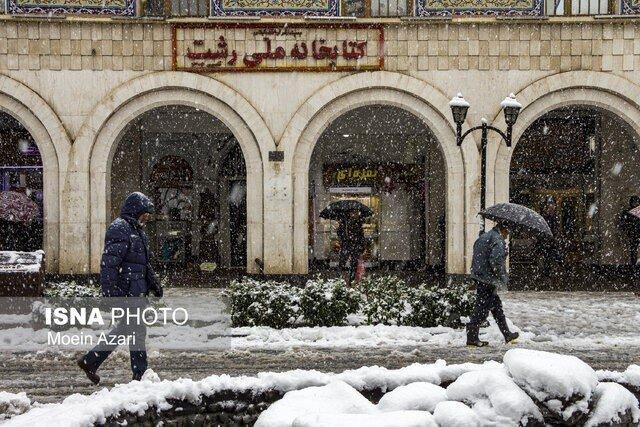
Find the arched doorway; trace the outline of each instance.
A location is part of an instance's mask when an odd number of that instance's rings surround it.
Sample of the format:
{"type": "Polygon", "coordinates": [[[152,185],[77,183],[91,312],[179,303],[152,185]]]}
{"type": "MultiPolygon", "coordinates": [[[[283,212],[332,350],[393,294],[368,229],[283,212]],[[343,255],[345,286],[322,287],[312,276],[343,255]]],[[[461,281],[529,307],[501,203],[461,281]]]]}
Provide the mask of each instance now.
{"type": "Polygon", "coordinates": [[[532,271],[539,276],[532,281],[549,280],[564,280],[565,272],[582,281],[586,274],[593,280],[614,277],[610,271],[623,272],[631,263],[631,247],[628,234],[623,223],[624,212],[628,212],[631,198],[640,195],[640,154],[637,135],[622,119],[604,109],[586,105],[575,105],[555,109],[541,116],[526,129],[515,148],[510,164],[510,200],[526,205],[541,213],[551,225],[556,239],[554,248],[536,250],[536,241],[514,234],[511,245],[511,263],[515,276],[529,276],[532,271]],[[564,268],[553,269],[559,262],[564,268]]]}
{"type": "Polygon", "coordinates": [[[207,112],[189,106],[171,105],[156,108],[145,112],[128,125],[121,137],[113,157],[110,175],[110,219],[115,218],[125,197],[133,191],[141,191],[153,198],[156,209],[155,220],[148,227],[150,243],[159,271],[173,274],[175,278],[188,281],[202,272],[227,272],[233,269],[246,270],[247,235],[246,190],[246,166],[239,143],[229,128],[218,119],[207,112]]]}
{"type": "Polygon", "coordinates": [[[370,207],[375,214],[365,223],[365,235],[368,240],[364,258],[369,268],[388,270],[420,270],[442,273],[445,267],[446,201],[446,176],[443,157],[438,142],[426,124],[413,114],[401,108],[388,105],[367,105],[352,109],[334,119],[319,137],[312,154],[309,169],[309,261],[311,270],[335,268],[337,264],[338,242],[336,232],[337,222],[319,218],[319,212],[331,202],[343,199],[355,199],[370,207]]]}
{"type": "Polygon", "coordinates": [[[0,152],[2,156],[0,160],[0,191],[2,199],[2,210],[0,214],[0,250],[31,251],[43,249],[44,219],[44,201],[43,168],[42,156],[31,134],[18,120],[6,113],[0,111],[0,152]]]}

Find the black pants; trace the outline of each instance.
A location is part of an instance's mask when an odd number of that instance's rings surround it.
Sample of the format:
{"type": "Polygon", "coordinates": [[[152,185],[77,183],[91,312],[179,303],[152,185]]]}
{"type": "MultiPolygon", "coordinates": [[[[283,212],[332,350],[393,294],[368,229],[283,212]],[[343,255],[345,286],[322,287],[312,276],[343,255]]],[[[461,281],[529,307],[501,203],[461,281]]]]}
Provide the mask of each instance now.
{"type": "Polygon", "coordinates": [[[356,272],[358,261],[363,251],[359,248],[353,248],[345,247],[340,250],[339,257],[339,266],[342,271],[348,271],[349,275],[350,282],[354,280],[356,272]]]}
{"type": "Polygon", "coordinates": [[[476,302],[474,312],[467,326],[467,341],[477,341],[479,336],[479,329],[481,324],[487,319],[489,312],[492,314],[502,334],[506,336],[510,332],[504,314],[500,297],[494,291],[494,287],[484,283],[476,281],[477,287],[477,291],[476,302]]]}
{"type": "MultiPolygon", "coordinates": [[[[146,327],[145,323],[134,320],[128,322],[123,319],[120,323],[116,324],[114,328],[106,334],[107,338],[112,337],[135,337],[135,341],[131,340],[129,344],[131,368],[134,375],[140,377],[146,371],[148,366],[146,348],[146,327]]],[[[82,358],[94,373],[108,357],[119,345],[112,343],[99,343],[82,358]]],[[[135,303],[130,306],[139,306],[135,303]]]]}

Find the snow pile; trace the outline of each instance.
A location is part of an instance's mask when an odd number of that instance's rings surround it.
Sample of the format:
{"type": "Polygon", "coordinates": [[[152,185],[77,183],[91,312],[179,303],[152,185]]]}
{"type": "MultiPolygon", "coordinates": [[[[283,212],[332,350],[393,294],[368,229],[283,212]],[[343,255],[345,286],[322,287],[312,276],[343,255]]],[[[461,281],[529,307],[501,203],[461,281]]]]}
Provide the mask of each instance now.
{"type": "Polygon", "coordinates": [[[456,427],[479,427],[481,423],[480,419],[476,413],[463,403],[455,401],[446,401],[438,404],[434,411],[434,417],[439,426],[456,427]]]}
{"type": "Polygon", "coordinates": [[[512,349],[505,354],[503,361],[507,370],[517,384],[521,387],[533,398],[544,405],[551,413],[559,415],[565,422],[589,412],[589,403],[598,384],[598,378],[594,370],[581,360],[574,356],[557,354],[533,350],[521,349],[512,349]]]}
{"type": "MultiPolygon", "coordinates": [[[[335,381],[321,387],[310,387],[305,389],[288,392],[282,399],[276,402],[260,415],[255,425],[257,427],[358,427],[392,427],[401,425],[408,427],[436,427],[437,425],[430,413],[418,410],[395,410],[388,412],[383,412],[352,387],[344,382],[340,381],[335,381]]],[[[427,386],[438,387],[431,384],[420,383],[427,386]]]]}
{"type": "Polygon", "coordinates": [[[15,393],[0,391],[0,420],[4,420],[16,415],[22,414],[31,408],[31,402],[25,392],[15,393]]]}
{"type": "Polygon", "coordinates": [[[293,427],[396,427],[400,426],[405,427],[437,427],[438,425],[431,414],[427,412],[413,411],[402,411],[378,414],[329,414],[305,415],[297,418],[291,425],[293,427]]]}
{"type": "MultiPolygon", "coordinates": [[[[354,388],[341,381],[335,381],[324,386],[307,388],[289,392],[280,400],[274,403],[265,411],[261,414],[254,427],[291,427],[298,417],[306,415],[333,414],[376,414],[376,407],[354,388]]],[[[300,425],[309,425],[304,423],[300,425]]]]}
{"type": "Polygon", "coordinates": [[[633,364],[628,367],[624,372],[620,372],[604,370],[600,370],[596,372],[598,377],[599,381],[610,381],[628,385],[638,388],[640,388],[640,366],[633,364]]]}
{"type": "Polygon", "coordinates": [[[377,406],[379,410],[385,412],[415,410],[416,411],[424,411],[433,412],[437,404],[447,400],[447,395],[446,390],[437,385],[425,382],[417,382],[401,386],[385,394],[380,400],[377,406]]]}
{"type": "Polygon", "coordinates": [[[446,388],[448,399],[466,403],[472,405],[473,410],[481,421],[482,425],[526,425],[530,422],[536,421],[543,422],[543,417],[539,409],[530,397],[516,385],[503,368],[468,372],[462,375],[453,383],[446,388]]]}
{"type": "MultiPolygon", "coordinates": [[[[440,384],[441,380],[439,374],[440,370],[446,368],[446,362],[442,360],[438,360],[433,364],[427,365],[415,363],[399,369],[392,370],[382,367],[375,366],[371,367],[364,367],[354,370],[349,370],[336,375],[336,379],[343,381],[355,388],[360,390],[369,389],[380,389],[384,392],[395,389],[400,386],[418,382],[425,382],[435,384],[440,384]]],[[[484,365],[476,365],[480,368],[484,365]]]]}
{"type": "Polygon", "coordinates": [[[596,400],[596,405],[584,427],[591,427],[615,423],[622,425],[637,425],[640,420],[640,412],[638,400],[631,392],[619,384],[613,383],[600,383],[595,390],[594,396],[596,400]]]}
{"type": "Polygon", "coordinates": [[[40,271],[42,262],[44,255],[44,250],[38,250],[33,252],[1,251],[0,252],[0,272],[7,272],[11,273],[15,272],[24,273],[36,273],[40,271]]]}

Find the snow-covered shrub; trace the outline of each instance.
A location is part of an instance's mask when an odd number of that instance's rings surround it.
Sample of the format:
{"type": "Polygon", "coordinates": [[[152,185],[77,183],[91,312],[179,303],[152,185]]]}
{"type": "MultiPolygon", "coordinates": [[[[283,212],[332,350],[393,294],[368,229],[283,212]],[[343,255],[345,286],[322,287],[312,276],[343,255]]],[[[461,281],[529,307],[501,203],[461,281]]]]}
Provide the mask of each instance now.
{"type": "Polygon", "coordinates": [[[594,395],[596,402],[595,408],[591,412],[590,416],[584,427],[592,427],[606,425],[637,425],[640,421],[640,411],[638,399],[631,392],[621,385],[616,383],[600,383],[596,388],[594,395]]]}
{"type": "Polygon", "coordinates": [[[577,357],[534,350],[524,349],[511,349],[503,356],[503,363],[514,381],[540,406],[544,413],[545,419],[551,419],[562,424],[575,425],[582,423],[589,412],[595,390],[598,384],[598,378],[595,371],[588,365],[577,357]]]}
{"type": "Polygon", "coordinates": [[[379,410],[385,412],[415,410],[416,411],[424,411],[433,412],[437,404],[447,400],[447,394],[445,389],[437,385],[426,382],[416,382],[398,387],[382,396],[377,406],[379,410]]]}
{"type": "Polygon", "coordinates": [[[467,286],[450,284],[448,286],[440,287],[426,284],[422,284],[417,288],[410,290],[408,302],[411,307],[411,312],[405,317],[405,324],[413,326],[427,327],[446,326],[454,328],[458,328],[463,326],[461,317],[467,317],[472,314],[475,302],[475,296],[473,292],[469,290],[467,286]]]}
{"type": "Polygon", "coordinates": [[[354,289],[347,287],[344,279],[329,279],[325,280],[319,278],[307,281],[306,285],[302,292],[300,299],[300,309],[306,324],[310,326],[340,326],[344,324],[348,314],[355,313],[359,310],[361,302],[360,294],[354,289]]]}
{"type": "Polygon", "coordinates": [[[99,287],[92,283],[84,284],[73,281],[65,282],[48,282],[45,287],[44,296],[50,298],[59,298],[63,299],[72,298],[86,298],[101,297],[101,291],[99,287]]]}
{"type": "Polygon", "coordinates": [[[23,413],[27,411],[31,408],[31,402],[25,392],[15,393],[0,391],[0,420],[4,420],[23,413]]]}
{"type": "Polygon", "coordinates": [[[503,367],[496,369],[486,369],[464,373],[454,382],[448,386],[446,390],[448,398],[469,405],[480,419],[480,425],[517,426],[544,426],[543,416],[536,404],[507,374],[503,367]]]}
{"type": "Polygon", "coordinates": [[[230,300],[231,318],[233,326],[267,326],[277,328],[283,328],[294,324],[299,314],[300,289],[288,283],[271,281],[262,282],[244,277],[241,281],[232,281],[228,294],[230,300]]]}
{"type": "Polygon", "coordinates": [[[438,403],[434,410],[434,418],[439,426],[456,427],[476,427],[481,425],[480,419],[474,411],[463,403],[455,401],[445,401],[438,403]]]}
{"type": "Polygon", "coordinates": [[[366,317],[368,324],[402,324],[405,307],[409,288],[403,280],[395,276],[382,276],[380,277],[365,277],[360,283],[360,287],[364,297],[362,312],[366,317]]]}

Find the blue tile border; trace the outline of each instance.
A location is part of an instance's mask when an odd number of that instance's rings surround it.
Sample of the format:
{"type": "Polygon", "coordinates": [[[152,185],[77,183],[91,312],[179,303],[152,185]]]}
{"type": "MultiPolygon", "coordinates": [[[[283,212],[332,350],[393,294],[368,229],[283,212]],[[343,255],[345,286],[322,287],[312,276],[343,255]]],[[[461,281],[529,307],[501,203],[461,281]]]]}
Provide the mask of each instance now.
{"type": "Polygon", "coordinates": [[[510,16],[514,17],[523,16],[542,16],[544,13],[544,0],[531,0],[530,6],[526,7],[494,7],[484,8],[480,6],[471,6],[471,3],[481,3],[477,1],[469,0],[469,7],[433,7],[432,3],[428,0],[417,0],[415,8],[415,16],[422,17],[438,17],[461,16],[510,16]]]}
{"type": "Polygon", "coordinates": [[[135,4],[136,0],[126,0],[126,7],[81,6],[49,5],[35,3],[26,5],[22,4],[18,4],[16,0],[7,0],[7,13],[12,14],[31,15],[66,14],[70,15],[74,14],[97,15],[126,16],[135,16],[136,12],[135,4]]]}
{"type": "Polygon", "coordinates": [[[327,8],[318,9],[310,8],[236,8],[228,9],[223,6],[224,0],[211,0],[211,16],[253,16],[276,17],[299,16],[340,16],[340,0],[327,0],[327,8]]]}

